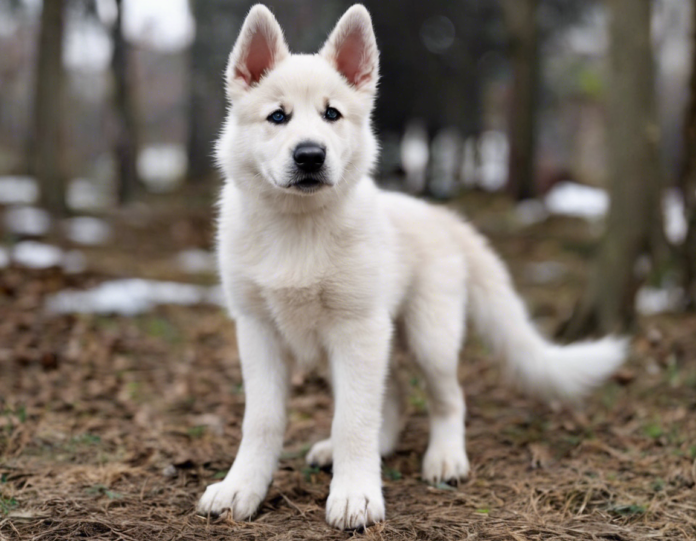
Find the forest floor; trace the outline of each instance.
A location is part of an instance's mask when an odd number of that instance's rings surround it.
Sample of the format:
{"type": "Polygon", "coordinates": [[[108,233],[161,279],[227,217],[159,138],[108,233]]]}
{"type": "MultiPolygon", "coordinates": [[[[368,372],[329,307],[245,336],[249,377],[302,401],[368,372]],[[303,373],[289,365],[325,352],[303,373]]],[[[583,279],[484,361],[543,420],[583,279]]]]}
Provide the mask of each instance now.
{"type": "MultiPolygon", "coordinates": [[[[211,214],[207,196],[169,197],[109,218],[116,233],[108,246],[83,249],[88,262],[86,271],[68,274],[58,269],[31,270],[10,265],[0,275],[0,540],[336,540],[354,537],[369,540],[686,539],[696,539],[696,315],[675,314],[641,318],[633,340],[631,358],[619,374],[589,398],[583,410],[555,409],[525,397],[506,384],[491,356],[473,335],[462,355],[460,377],[467,394],[467,440],[473,474],[459,487],[428,487],[420,478],[420,463],[427,441],[427,407],[420,378],[409,371],[409,419],[396,455],[383,460],[387,520],[362,532],[339,532],[328,527],[323,519],[331,472],[307,467],[303,458],[310,444],[329,435],[332,408],[329,388],[320,375],[294,379],[285,449],[273,484],[255,520],[248,523],[198,518],[193,507],[206,486],[225,475],[239,443],[244,400],[233,322],[215,305],[159,306],[136,316],[52,314],[43,309],[49,295],[66,288],[86,288],[114,278],[137,277],[214,284],[214,274],[184,275],[171,261],[182,248],[210,248],[211,214]]],[[[557,217],[523,229],[516,225],[511,204],[499,196],[470,194],[459,204],[506,258],[536,320],[549,334],[568,316],[583,287],[597,231],[581,220],[557,217]]]]}

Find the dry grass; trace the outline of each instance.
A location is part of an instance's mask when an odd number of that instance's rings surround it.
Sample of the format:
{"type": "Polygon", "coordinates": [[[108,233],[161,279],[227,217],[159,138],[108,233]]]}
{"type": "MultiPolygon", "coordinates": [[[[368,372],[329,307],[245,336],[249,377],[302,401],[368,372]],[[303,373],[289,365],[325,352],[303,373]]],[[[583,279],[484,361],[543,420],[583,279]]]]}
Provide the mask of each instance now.
{"type": "MultiPolygon", "coordinates": [[[[234,328],[219,310],[206,307],[167,307],[137,318],[90,316],[47,317],[40,309],[44,295],[67,285],[83,285],[104,276],[65,276],[55,271],[31,272],[9,269],[0,274],[0,540],[167,540],[171,539],[316,540],[358,538],[391,540],[684,539],[696,539],[696,316],[667,316],[642,321],[630,366],[591,399],[583,412],[555,411],[523,397],[503,385],[487,353],[474,341],[465,350],[460,376],[468,395],[468,447],[473,469],[471,479],[458,489],[429,487],[419,480],[419,464],[427,439],[427,420],[420,381],[411,375],[410,418],[398,452],[383,463],[388,520],[361,533],[333,531],[323,521],[331,473],[307,468],[302,460],[309,444],[329,434],[331,403],[325,381],[315,376],[295,383],[285,452],[273,485],[255,522],[205,521],[192,513],[197,496],[231,464],[239,440],[244,398],[234,341],[234,328]]],[[[514,269],[535,313],[543,321],[558,321],[578,292],[583,270],[574,271],[556,284],[537,286],[524,280],[523,261],[554,258],[582,270],[583,257],[576,238],[555,226],[551,232],[530,230],[522,237],[495,230],[497,245],[516,263],[514,269]]],[[[116,246],[109,254],[119,261],[116,246]]]]}

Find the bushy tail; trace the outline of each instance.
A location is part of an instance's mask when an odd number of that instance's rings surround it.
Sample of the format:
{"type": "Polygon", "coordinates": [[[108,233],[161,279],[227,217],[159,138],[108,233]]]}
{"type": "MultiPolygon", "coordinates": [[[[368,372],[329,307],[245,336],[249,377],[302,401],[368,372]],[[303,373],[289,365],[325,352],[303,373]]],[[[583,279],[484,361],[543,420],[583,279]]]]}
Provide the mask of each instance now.
{"type": "Polygon", "coordinates": [[[558,398],[571,401],[579,399],[608,378],[624,361],[627,352],[628,340],[608,337],[595,341],[586,341],[564,346],[554,344],[545,339],[532,324],[522,301],[515,291],[507,269],[482,236],[466,224],[467,229],[463,235],[469,274],[468,279],[469,310],[472,314],[476,329],[497,354],[505,360],[512,381],[528,391],[546,398],[558,398]]]}

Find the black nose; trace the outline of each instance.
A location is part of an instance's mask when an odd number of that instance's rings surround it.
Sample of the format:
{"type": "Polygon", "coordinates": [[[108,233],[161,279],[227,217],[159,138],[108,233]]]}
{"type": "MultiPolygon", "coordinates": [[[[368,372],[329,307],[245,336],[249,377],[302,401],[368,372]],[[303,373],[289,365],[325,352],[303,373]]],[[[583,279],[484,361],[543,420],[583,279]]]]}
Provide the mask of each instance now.
{"type": "Polygon", "coordinates": [[[305,172],[309,173],[318,171],[324,163],[326,155],[325,149],[315,143],[300,143],[295,149],[293,155],[294,160],[298,168],[305,172]]]}

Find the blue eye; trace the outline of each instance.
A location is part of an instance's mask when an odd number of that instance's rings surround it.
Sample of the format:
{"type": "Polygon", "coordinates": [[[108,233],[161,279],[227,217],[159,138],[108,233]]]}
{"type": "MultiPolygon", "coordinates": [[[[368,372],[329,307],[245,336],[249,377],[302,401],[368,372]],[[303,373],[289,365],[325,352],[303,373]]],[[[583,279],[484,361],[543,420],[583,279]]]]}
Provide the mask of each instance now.
{"type": "Polygon", "coordinates": [[[332,122],[337,120],[341,117],[341,113],[336,109],[332,107],[327,107],[327,108],[324,114],[324,118],[327,120],[332,122]]]}
{"type": "Polygon", "coordinates": [[[275,124],[282,124],[288,121],[289,117],[285,113],[285,112],[279,109],[270,114],[267,120],[275,124]]]}

